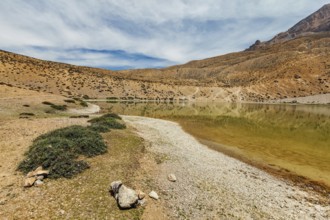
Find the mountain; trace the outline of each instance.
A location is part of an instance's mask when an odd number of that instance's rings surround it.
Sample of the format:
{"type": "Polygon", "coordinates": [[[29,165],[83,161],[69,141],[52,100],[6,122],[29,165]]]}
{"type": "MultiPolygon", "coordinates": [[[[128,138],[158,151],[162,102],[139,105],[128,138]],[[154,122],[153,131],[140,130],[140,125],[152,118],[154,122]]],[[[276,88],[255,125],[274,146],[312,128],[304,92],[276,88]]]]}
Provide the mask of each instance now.
{"type": "Polygon", "coordinates": [[[258,46],[250,48],[249,50],[191,62],[162,69],[149,69],[114,71],[72,65],[40,60],[0,50],[0,83],[12,86],[68,96],[87,96],[96,98],[152,99],[174,101],[182,100],[201,101],[221,101],[238,102],[253,101],[260,102],[272,100],[330,93],[330,39],[329,22],[330,6],[326,5],[319,10],[298,23],[287,31],[276,36],[268,42],[259,42],[258,46]]]}
{"type": "Polygon", "coordinates": [[[316,33],[322,32],[326,32],[330,31],[330,4],[326,4],[321,8],[317,11],[307,17],[299,22],[288,30],[288,31],[277,34],[275,37],[268,41],[263,43],[257,40],[255,44],[250,47],[249,49],[256,49],[256,48],[277,43],[282,43],[289,40],[294,39],[298,37],[305,36],[316,33]]]}

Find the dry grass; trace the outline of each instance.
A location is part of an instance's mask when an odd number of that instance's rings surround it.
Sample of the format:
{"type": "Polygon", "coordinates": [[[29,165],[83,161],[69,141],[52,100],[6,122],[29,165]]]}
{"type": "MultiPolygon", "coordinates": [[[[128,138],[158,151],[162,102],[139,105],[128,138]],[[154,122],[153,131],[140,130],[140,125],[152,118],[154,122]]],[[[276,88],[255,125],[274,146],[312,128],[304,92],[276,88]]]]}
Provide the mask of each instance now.
{"type": "MultiPolygon", "coordinates": [[[[143,141],[132,133],[130,129],[120,130],[112,130],[111,132],[102,134],[108,148],[108,153],[92,158],[85,159],[91,167],[72,179],[59,179],[55,180],[47,179],[42,187],[23,188],[24,175],[15,170],[34,139],[40,135],[56,129],[74,125],[88,126],[87,118],[79,118],[73,119],[66,116],[55,114],[51,116],[35,117],[28,119],[19,119],[17,114],[21,108],[30,108],[37,114],[42,113],[45,106],[39,100],[46,100],[41,96],[37,101],[33,98],[17,97],[22,90],[10,87],[7,94],[2,94],[6,99],[0,100],[0,106],[5,106],[5,111],[0,113],[0,162],[0,174],[2,178],[0,182],[0,213],[1,219],[33,219],[37,218],[48,219],[140,219],[144,209],[140,208],[124,211],[119,210],[114,199],[108,192],[111,181],[120,179],[127,185],[135,189],[149,190],[142,182],[151,182],[146,180],[148,177],[140,166],[140,159],[145,155],[143,141]],[[31,107],[21,107],[22,103],[31,107]],[[9,100],[12,105],[7,105],[9,100]]],[[[66,98],[51,96],[46,99],[55,102],[66,98]]],[[[30,91],[25,91],[28,95],[30,91]]]]}

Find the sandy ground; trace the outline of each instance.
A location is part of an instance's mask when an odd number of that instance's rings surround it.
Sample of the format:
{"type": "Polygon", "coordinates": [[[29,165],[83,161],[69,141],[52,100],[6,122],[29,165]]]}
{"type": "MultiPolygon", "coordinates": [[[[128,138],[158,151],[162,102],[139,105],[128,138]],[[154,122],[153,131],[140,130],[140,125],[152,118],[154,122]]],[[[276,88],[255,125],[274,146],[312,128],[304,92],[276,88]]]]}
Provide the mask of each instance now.
{"type": "Polygon", "coordinates": [[[180,126],[176,123],[163,120],[132,116],[124,116],[125,122],[136,129],[137,133],[149,143],[148,151],[152,154],[158,155],[157,172],[154,172],[154,179],[157,183],[161,200],[170,219],[316,219],[321,220],[330,218],[330,205],[321,203],[317,193],[307,192],[289,183],[272,176],[263,171],[220,153],[212,150],[201,144],[192,136],[184,132],[180,126]],[[179,180],[174,183],[167,180],[168,173],[174,173],[179,180]]]}

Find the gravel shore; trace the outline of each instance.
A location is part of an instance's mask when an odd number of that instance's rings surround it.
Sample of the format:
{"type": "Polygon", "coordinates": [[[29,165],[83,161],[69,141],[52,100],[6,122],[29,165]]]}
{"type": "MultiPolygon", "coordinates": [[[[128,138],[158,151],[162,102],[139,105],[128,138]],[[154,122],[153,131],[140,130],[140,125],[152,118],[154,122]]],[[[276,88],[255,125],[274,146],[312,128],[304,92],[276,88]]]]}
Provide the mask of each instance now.
{"type": "Polygon", "coordinates": [[[160,191],[160,196],[170,219],[319,219],[330,219],[330,206],[320,202],[316,193],[304,191],[290,183],[272,176],[261,170],[218,152],[212,150],[201,144],[192,136],[184,132],[177,123],[163,120],[134,116],[122,116],[125,122],[136,129],[138,134],[149,143],[148,151],[152,154],[159,155],[160,160],[157,173],[154,179],[160,191]],[[177,178],[176,182],[167,181],[167,175],[173,172],[177,178]]]}

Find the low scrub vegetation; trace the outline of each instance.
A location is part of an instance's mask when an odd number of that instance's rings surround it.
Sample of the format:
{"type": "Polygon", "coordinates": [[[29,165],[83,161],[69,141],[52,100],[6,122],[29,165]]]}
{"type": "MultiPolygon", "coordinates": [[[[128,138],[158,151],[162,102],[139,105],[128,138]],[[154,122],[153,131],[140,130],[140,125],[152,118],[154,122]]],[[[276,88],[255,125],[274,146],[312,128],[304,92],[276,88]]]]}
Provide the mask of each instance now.
{"type": "Polygon", "coordinates": [[[115,114],[111,113],[90,120],[91,125],[87,127],[79,126],[76,125],[60,129],[55,130],[40,136],[34,140],[32,145],[29,150],[25,153],[26,158],[18,165],[18,170],[27,173],[41,166],[45,169],[49,170],[50,174],[49,175],[50,178],[62,178],[60,177],[70,178],[90,167],[82,158],[87,157],[92,157],[103,154],[107,152],[107,148],[101,135],[100,132],[106,132],[111,130],[109,129],[122,129],[126,127],[124,124],[119,122],[121,118],[115,114]]]}
{"type": "Polygon", "coordinates": [[[64,102],[71,103],[75,103],[75,100],[71,99],[67,99],[65,100],[64,101],[64,102]]]}
{"type": "Polygon", "coordinates": [[[112,113],[109,113],[97,118],[94,118],[88,121],[89,122],[91,123],[90,128],[95,131],[102,132],[107,132],[111,130],[109,129],[122,129],[126,128],[125,124],[117,121],[122,119],[121,118],[121,117],[116,114],[112,113]]]}
{"type": "Polygon", "coordinates": [[[52,108],[60,111],[63,111],[67,110],[67,105],[57,105],[53,103],[47,101],[43,101],[45,102],[42,102],[42,104],[51,106],[52,108]]]}
{"type": "Polygon", "coordinates": [[[86,162],[78,159],[80,155],[91,157],[105,153],[107,150],[106,146],[100,134],[85,127],[79,126],[70,126],[70,127],[59,129],[40,136],[35,140],[26,155],[26,159],[19,164],[18,170],[19,170],[25,173],[35,169],[40,166],[50,171],[49,178],[55,178],[64,177],[69,178],[89,167],[86,162]]]}
{"type": "Polygon", "coordinates": [[[21,115],[19,116],[35,116],[35,114],[34,113],[24,112],[19,114],[21,115]]]}

